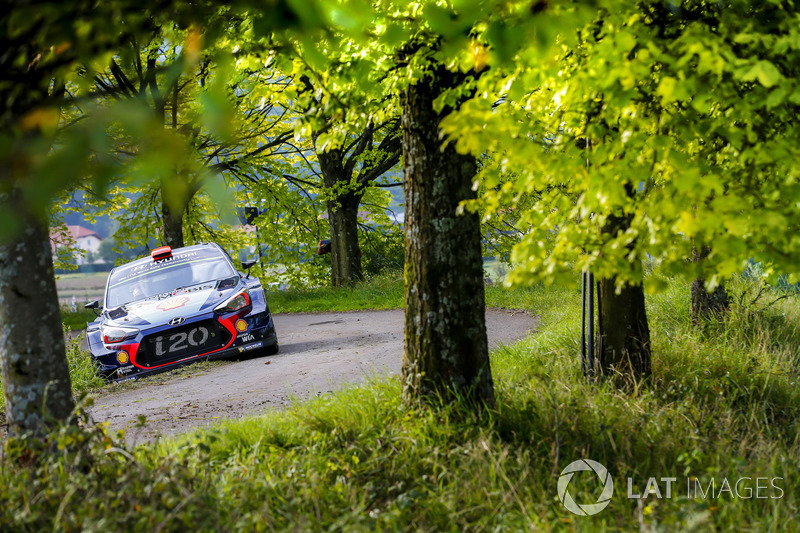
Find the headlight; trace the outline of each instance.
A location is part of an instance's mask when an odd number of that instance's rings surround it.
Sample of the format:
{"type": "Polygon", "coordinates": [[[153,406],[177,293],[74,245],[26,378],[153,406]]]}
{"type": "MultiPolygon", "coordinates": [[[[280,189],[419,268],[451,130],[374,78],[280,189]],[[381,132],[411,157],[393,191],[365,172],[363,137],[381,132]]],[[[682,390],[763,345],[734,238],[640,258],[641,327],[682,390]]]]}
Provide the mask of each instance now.
{"type": "Polygon", "coordinates": [[[251,304],[251,300],[247,290],[243,290],[215,308],[215,312],[219,314],[224,314],[236,311],[247,307],[251,304]]]}
{"type": "Polygon", "coordinates": [[[132,338],[138,335],[139,331],[137,329],[118,327],[104,327],[102,331],[105,344],[112,344],[121,342],[124,340],[132,338]]]}

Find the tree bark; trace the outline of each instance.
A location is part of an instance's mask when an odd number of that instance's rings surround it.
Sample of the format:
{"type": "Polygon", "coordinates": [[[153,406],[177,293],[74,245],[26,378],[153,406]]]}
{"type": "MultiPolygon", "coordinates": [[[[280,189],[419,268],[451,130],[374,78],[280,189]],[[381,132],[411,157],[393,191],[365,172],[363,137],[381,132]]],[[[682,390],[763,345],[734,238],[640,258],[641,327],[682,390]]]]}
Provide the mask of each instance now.
{"type": "Polygon", "coordinates": [[[328,212],[331,235],[332,283],[334,287],[347,286],[364,279],[361,261],[361,252],[358,237],[358,213],[361,195],[345,195],[328,202],[328,212]]]}
{"type": "Polygon", "coordinates": [[[49,236],[46,223],[40,219],[21,212],[18,208],[22,203],[16,190],[6,194],[6,201],[0,205],[5,212],[18,212],[24,227],[11,242],[0,244],[0,368],[6,404],[7,421],[11,435],[32,432],[37,435],[43,435],[52,424],[68,420],[74,408],[71,384],[65,352],[65,344],[53,270],[49,236]]]}
{"type": "Polygon", "coordinates": [[[597,340],[598,358],[601,371],[608,375],[619,373],[625,376],[645,377],[651,374],[651,354],[649,326],[646,314],[644,293],[641,285],[624,285],[620,293],[616,293],[616,278],[605,278],[598,281],[599,306],[598,311],[599,315],[597,340]]]}
{"type": "Polygon", "coordinates": [[[351,184],[352,171],[347,173],[343,151],[337,148],[323,152],[318,150],[317,154],[324,185],[328,193],[335,195],[327,201],[327,209],[331,238],[332,286],[337,287],[347,286],[363,279],[357,220],[359,207],[364,188],[357,184],[351,184]]]}
{"type": "MultiPolygon", "coordinates": [[[[598,317],[597,340],[598,360],[601,372],[610,375],[620,374],[626,377],[645,377],[651,374],[651,354],[650,335],[642,284],[636,285],[624,284],[618,295],[616,291],[616,277],[598,279],[598,317]]],[[[610,216],[602,229],[603,232],[614,236],[630,227],[630,216],[610,216]]],[[[629,187],[629,194],[633,194],[629,187]]]]}
{"type": "MultiPolygon", "coordinates": [[[[691,310],[690,314],[693,321],[696,322],[713,318],[720,319],[727,313],[730,304],[726,289],[723,283],[718,284],[714,291],[709,293],[705,285],[705,278],[699,277],[692,282],[691,289],[691,310]]],[[[707,257],[711,252],[710,248],[705,247],[701,250],[693,249],[692,262],[696,263],[701,261],[707,257]]]]}
{"type": "Polygon", "coordinates": [[[184,211],[176,212],[171,208],[167,202],[162,200],[162,213],[163,235],[163,244],[169,246],[174,249],[184,247],[183,228],[183,215],[184,211]]]}
{"type": "Polygon", "coordinates": [[[52,424],[68,421],[74,409],[74,404],[56,288],[46,215],[36,215],[35,201],[26,201],[21,192],[22,187],[31,192],[38,191],[33,182],[36,148],[31,152],[27,148],[46,140],[53,143],[39,127],[20,132],[20,119],[35,110],[59,112],[50,98],[60,97],[62,88],[50,93],[53,82],[53,72],[39,62],[39,52],[23,40],[15,42],[2,38],[4,56],[0,62],[8,80],[18,80],[0,87],[0,130],[14,143],[0,149],[0,211],[18,225],[17,231],[7,240],[0,240],[0,372],[5,398],[6,421],[11,435],[20,435],[29,432],[41,437],[52,424]]]}
{"type": "Polygon", "coordinates": [[[726,314],[729,308],[729,299],[723,283],[719,284],[714,291],[709,293],[706,287],[704,278],[697,278],[692,282],[691,289],[691,319],[696,322],[713,318],[720,319],[726,314]]]}
{"type": "Polygon", "coordinates": [[[476,406],[493,406],[495,401],[487,344],[480,226],[477,214],[457,215],[459,201],[476,197],[471,185],[477,169],[474,158],[458,154],[451,144],[443,149],[438,127],[443,116],[434,110],[433,103],[443,90],[455,83],[453,75],[441,67],[433,76],[406,89],[401,95],[403,140],[405,209],[405,346],[402,370],[403,396],[406,402],[438,400],[448,402],[459,397],[476,406]]]}
{"type": "Polygon", "coordinates": [[[362,264],[362,255],[358,238],[358,212],[361,201],[368,186],[387,172],[399,162],[401,147],[396,124],[375,147],[376,126],[369,124],[347,147],[324,150],[316,149],[317,135],[312,135],[326,193],[333,196],[326,202],[331,235],[332,271],[332,286],[337,287],[346,286],[364,279],[362,264]],[[376,148],[380,155],[361,166],[360,171],[355,171],[362,155],[376,148]]]}

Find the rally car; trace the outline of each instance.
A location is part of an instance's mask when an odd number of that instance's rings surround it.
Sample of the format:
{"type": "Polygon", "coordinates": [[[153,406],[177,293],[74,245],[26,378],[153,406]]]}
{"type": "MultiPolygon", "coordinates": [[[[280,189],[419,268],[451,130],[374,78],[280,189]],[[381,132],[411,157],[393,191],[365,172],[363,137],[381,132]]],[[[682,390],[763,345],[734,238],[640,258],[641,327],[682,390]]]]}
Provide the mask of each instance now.
{"type": "MultiPolygon", "coordinates": [[[[103,307],[96,301],[85,306],[96,310],[98,318],[87,325],[86,332],[90,351],[100,375],[110,380],[119,381],[165,370],[204,358],[220,358],[260,353],[275,354],[279,349],[277,336],[264,291],[258,279],[238,273],[228,253],[216,243],[209,243],[173,249],[167,246],[153,250],[150,256],[114,268],[108,276],[103,307]]],[[[244,269],[249,268],[254,263],[243,263],[244,269]]]]}

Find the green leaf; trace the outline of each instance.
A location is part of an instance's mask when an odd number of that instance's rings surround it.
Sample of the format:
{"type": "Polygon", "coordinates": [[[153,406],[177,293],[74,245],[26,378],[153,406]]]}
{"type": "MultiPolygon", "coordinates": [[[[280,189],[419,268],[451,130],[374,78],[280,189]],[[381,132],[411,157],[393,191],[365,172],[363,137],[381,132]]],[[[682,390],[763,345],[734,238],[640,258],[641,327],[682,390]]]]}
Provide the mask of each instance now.
{"type": "Polygon", "coordinates": [[[662,105],[665,105],[688,98],[688,94],[685,88],[681,82],[672,77],[666,76],[661,79],[661,81],[655,93],[662,98],[662,105]]]}
{"type": "Polygon", "coordinates": [[[780,86],[772,90],[769,94],[766,101],[767,108],[772,108],[776,107],[780,105],[785,101],[787,94],[787,88],[780,86]]]}
{"type": "Polygon", "coordinates": [[[489,44],[498,55],[501,62],[505,62],[510,61],[524,42],[525,36],[515,28],[509,27],[504,21],[496,21],[491,24],[486,32],[486,38],[489,44]]]}
{"type": "Polygon", "coordinates": [[[447,38],[453,37],[463,32],[464,28],[463,22],[460,23],[456,14],[452,11],[439,5],[432,3],[425,5],[424,14],[424,18],[433,31],[447,38]]]}
{"type": "Polygon", "coordinates": [[[756,80],[763,86],[769,88],[777,84],[784,79],[784,77],[773,63],[765,60],[761,60],[757,62],[741,77],[742,81],[752,81],[756,80]]]}

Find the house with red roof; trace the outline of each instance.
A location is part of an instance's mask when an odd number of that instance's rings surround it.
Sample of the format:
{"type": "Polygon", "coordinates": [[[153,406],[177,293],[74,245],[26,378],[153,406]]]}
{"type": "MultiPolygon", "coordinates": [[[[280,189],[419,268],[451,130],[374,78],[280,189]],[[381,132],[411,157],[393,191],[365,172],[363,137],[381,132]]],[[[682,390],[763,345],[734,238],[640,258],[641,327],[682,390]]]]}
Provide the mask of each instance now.
{"type": "Polygon", "coordinates": [[[86,251],[87,254],[77,255],[76,260],[78,265],[90,263],[87,256],[89,251],[96,255],[103,239],[93,230],[79,225],[68,225],[65,226],[50,228],[50,233],[51,251],[55,252],[57,248],[71,247],[86,251]]]}

